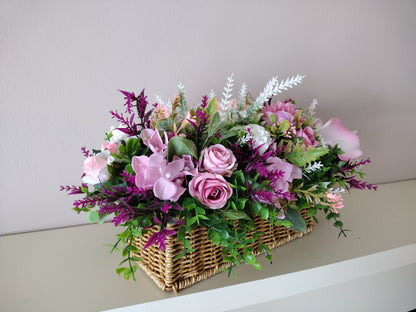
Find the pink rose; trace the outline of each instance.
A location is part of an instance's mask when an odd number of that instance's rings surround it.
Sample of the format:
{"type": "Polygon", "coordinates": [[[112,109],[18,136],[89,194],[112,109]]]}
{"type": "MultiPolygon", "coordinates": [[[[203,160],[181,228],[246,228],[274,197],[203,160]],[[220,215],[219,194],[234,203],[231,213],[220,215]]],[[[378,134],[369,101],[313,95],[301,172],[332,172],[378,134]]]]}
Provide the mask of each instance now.
{"type": "Polygon", "coordinates": [[[300,137],[304,138],[304,143],[306,147],[311,146],[317,146],[318,144],[318,143],[315,138],[315,135],[313,129],[309,126],[307,126],[307,127],[299,129],[296,134],[296,137],[300,137]]]}
{"type": "Polygon", "coordinates": [[[103,144],[101,149],[102,151],[107,150],[111,153],[113,154],[117,154],[119,153],[118,146],[116,143],[112,142],[108,142],[103,144]]]}
{"type": "Polygon", "coordinates": [[[333,147],[337,144],[342,151],[344,151],[344,154],[339,154],[338,156],[341,160],[346,161],[362,156],[362,152],[360,149],[360,142],[358,136],[344,127],[338,118],[331,118],[320,130],[320,134],[324,141],[329,145],[333,147]]]}
{"type": "Polygon", "coordinates": [[[211,173],[219,174],[225,176],[230,177],[233,171],[237,168],[236,159],[232,151],[226,148],[220,144],[216,144],[202,150],[200,160],[202,169],[211,173]]]}
{"type": "Polygon", "coordinates": [[[84,183],[92,184],[96,184],[98,183],[107,181],[109,178],[109,173],[107,168],[108,160],[108,152],[106,153],[99,153],[94,156],[89,157],[85,159],[83,167],[84,175],[82,179],[84,183]]]}
{"type": "Polygon", "coordinates": [[[200,200],[202,204],[212,209],[218,209],[224,207],[228,200],[232,194],[232,188],[221,175],[204,172],[205,173],[200,173],[191,180],[189,184],[189,192],[191,196],[195,197],[200,200]]]}

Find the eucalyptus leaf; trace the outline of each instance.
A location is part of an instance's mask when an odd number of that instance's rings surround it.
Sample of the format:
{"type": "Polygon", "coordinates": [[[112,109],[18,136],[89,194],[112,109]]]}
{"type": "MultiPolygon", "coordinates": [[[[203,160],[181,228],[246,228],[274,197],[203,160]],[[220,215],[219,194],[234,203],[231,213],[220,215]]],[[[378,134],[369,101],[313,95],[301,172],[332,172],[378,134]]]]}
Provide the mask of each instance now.
{"type": "Polygon", "coordinates": [[[297,209],[289,208],[288,208],[285,214],[287,220],[291,222],[292,224],[291,229],[301,232],[305,232],[307,228],[305,222],[297,209]]]}
{"type": "Polygon", "coordinates": [[[100,216],[98,212],[94,210],[90,210],[92,211],[89,211],[87,215],[87,219],[89,223],[94,223],[99,221],[100,220],[100,216]]]}
{"type": "Polygon", "coordinates": [[[184,155],[189,155],[195,157],[197,157],[197,148],[194,142],[190,140],[178,136],[174,136],[169,140],[168,145],[168,160],[170,161],[172,160],[174,155],[176,155],[180,157],[184,155]]]}
{"type": "Polygon", "coordinates": [[[238,220],[240,219],[251,220],[251,219],[245,212],[241,211],[225,211],[223,212],[226,217],[231,220],[238,220]]]}

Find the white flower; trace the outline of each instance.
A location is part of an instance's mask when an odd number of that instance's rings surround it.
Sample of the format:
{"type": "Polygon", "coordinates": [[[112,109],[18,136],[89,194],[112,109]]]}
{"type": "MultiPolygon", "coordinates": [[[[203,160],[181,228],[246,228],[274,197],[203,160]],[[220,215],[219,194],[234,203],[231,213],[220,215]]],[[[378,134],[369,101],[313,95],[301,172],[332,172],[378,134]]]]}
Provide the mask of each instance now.
{"type": "Polygon", "coordinates": [[[110,142],[113,142],[119,145],[122,140],[127,141],[128,137],[129,136],[125,133],[121,131],[116,129],[115,127],[111,126],[110,131],[109,131],[112,135],[110,139],[110,142]]]}
{"type": "Polygon", "coordinates": [[[256,148],[260,146],[259,151],[260,155],[264,154],[267,150],[272,142],[272,139],[269,133],[264,127],[254,124],[249,124],[242,129],[245,133],[245,135],[241,138],[239,140],[239,144],[242,145],[247,143],[251,139],[253,143],[253,146],[256,148]]]}

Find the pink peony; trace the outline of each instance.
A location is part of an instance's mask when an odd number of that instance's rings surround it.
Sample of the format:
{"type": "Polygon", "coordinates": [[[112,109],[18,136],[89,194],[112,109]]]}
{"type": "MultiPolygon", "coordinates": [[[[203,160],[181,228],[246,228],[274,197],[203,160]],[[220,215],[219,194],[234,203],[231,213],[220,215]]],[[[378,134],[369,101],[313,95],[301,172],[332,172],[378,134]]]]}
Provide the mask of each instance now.
{"type": "Polygon", "coordinates": [[[344,153],[337,156],[344,161],[348,161],[356,158],[361,156],[362,152],[360,149],[360,144],[359,137],[355,134],[347,129],[343,126],[338,118],[331,118],[320,130],[320,134],[324,141],[329,145],[333,147],[337,144],[344,153]]]}
{"type": "Polygon", "coordinates": [[[103,144],[101,149],[102,151],[107,150],[111,153],[113,154],[117,154],[119,153],[118,146],[116,143],[112,142],[108,142],[103,144]]]}
{"type": "Polygon", "coordinates": [[[275,115],[278,125],[281,121],[285,120],[289,120],[287,121],[292,122],[297,112],[295,105],[290,102],[282,102],[278,101],[273,104],[269,105],[265,105],[262,111],[262,112],[265,116],[265,121],[270,125],[272,125],[272,122],[270,121],[270,117],[272,114],[275,115]]]}
{"type": "Polygon", "coordinates": [[[145,156],[135,156],[132,160],[132,167],[136,174],[135,181],[138,188],[149,190],[151,189],[156,197],[162,200],[166,200],[177,201],[186,189],[182,187],[183,177],[186,173],[183,172],[185,164],[185,159],[176,159],[171,162],[167,161],[165,156],[161,153],[155,153],[149,157],[145,156]]]}
{"type": "Polygon", "coordinates": [[[85,159],[83,167],[84,175],[82,179],[84,183],[92,184],[96,184],[98,183],[107,181],[109,178],[109,173],[107,168],[108,160],[108,153],[104,153],[99,153],[94,156],[89,157],[85,159]]]}
{"type": "Polygon", "coordinates": [[[311,146],[316,146],[318,145],[318,141],[316,141],[315,136],[313,129],[309,126],[307,126],[307,127],[299,129],[296,134],[296,137],[300,137],[304,138],[304,143],[306,147],[311,146]]]}
{"type": "Polygon", "coordinates": [[[226,148],[220,144],[216,144],[204,149],[201,153],[200,164],[201,162],[201,169],[202,169],[211,173],[218,174],[225,176],[230,177],[233,171],[237,168],[236,159],[232,151],[226,148]]]}
{"type": "Polygon", "coordinates": [[[205,173],[200,173],[191,180],[189,184],[189,192],[191,196],[195,197],[200,200],[202,204],[212,209],[220,209],[225,205],[232,194],[232,188],[221,175],[204,172],[205,173]]]}
{"type": "Polygon", "coordinates": [[[166,133],[164,133],[165,141],[166,142],[163,142],[158,131],[157,130],[149,129],[143,129],[141,132],[141,137],[143,141],[144,144],[150,148],[153,153],[157,153],[166,151],[168,143],[168,139],[166,133]]]}

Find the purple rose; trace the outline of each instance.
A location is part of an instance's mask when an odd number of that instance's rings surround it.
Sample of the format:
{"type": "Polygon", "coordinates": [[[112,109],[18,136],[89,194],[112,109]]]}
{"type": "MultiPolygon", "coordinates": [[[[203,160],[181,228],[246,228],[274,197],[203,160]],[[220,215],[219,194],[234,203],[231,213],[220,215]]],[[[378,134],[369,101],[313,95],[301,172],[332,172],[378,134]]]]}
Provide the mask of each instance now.
{"type": "Polygon", "coordinates": [[[226,148],[220,144],[216,144],[202,150],[200,160],[202,169],[211,173],[218,174],[225,176],[230,177],[233,171],[237,168],[236,159],[232,151],[226,148]]]}
{"type": "Polygon", "coordinates": [[[296,137],[300,137],[304,138],[304,143],[306,147],[311,146],[317,146],[318,144],[318,143],[315,138],[315,135],[313,129],[309,126],[307,126],[307,127],[299,129],[296,134],[296,137]]]}
{"type": "Polygon", "coordinates": [[[338,156],[341,160],[346,161],[362,156],[362,152],[360,149],[360,142],[358,136],[344,127],[338,118],[331,118],[320,130],[320,134],[321,136],[327,144],[333,147],[337,144],[342,151],[344,151],[344,154],[339,154],[338,156]]]}
{"type": "Polygon", "coordinates": [[[225,205],[232,194],[232,189],[223,176],[217,174],[213,174],[205,172],[204,173],[200,173],[191,180],[189,184],[189,192],[192,197],[195,197],[200,200],[202,204],[212,209],[220,209],[225,205]]]}

